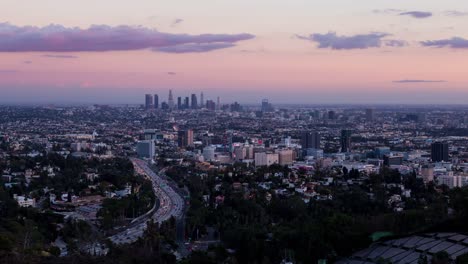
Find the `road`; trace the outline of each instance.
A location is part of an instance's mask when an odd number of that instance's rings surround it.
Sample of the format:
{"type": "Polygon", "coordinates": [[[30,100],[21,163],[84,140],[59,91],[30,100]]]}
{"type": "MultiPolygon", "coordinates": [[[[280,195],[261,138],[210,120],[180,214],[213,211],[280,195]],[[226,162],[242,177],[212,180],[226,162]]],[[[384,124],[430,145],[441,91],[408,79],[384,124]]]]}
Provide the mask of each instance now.
{"type": "Polygon", "coordinates": [[[159,206],[156,211],[154,207],[146,214],[136,219],[124,230],[108,238],[115,244],[121,244],[132,243],[142,236],[146,228],[146,224],[151,218],[155,222],[161,223],[173,217],[175,217],[178,222],[183,219],[184,211],[184,199],[169,185],[167,181],[150,169],[146,161],[138,159],[131,159],[136,172],[143,175],[152,181],[153,188],[155,195],[159,200],[159,206]]]}

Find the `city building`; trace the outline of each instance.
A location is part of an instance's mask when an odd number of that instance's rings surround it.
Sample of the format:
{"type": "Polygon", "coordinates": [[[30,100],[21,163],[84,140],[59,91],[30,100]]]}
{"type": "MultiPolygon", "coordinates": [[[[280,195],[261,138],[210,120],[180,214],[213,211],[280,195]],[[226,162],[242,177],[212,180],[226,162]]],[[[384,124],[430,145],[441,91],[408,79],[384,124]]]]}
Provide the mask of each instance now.
{"type": "Polygon", "coordinates": [[[342,130],[341,133],[340,143],[341,147],[341,152],[350,152],[351,148],[351,141],[352,131],[350,130],[342,130]]]}
{"type": "Polygon", "coordinates": [[[279,162],[279,157],[278,153],[274,153],[258,152],[260,153],[255,153],[255,166],[259,167],[260,166],[270,166],[274,164],[278,164],[279,162]]]}
{"type": "Polygon", "coordinates": [[[177,100],[177,109],[181,110],[182,108],[182,97],[178,97],[177,100]]]}
{"type": "Polygon", "coordinates": [[[154,100],[153,104],[155,109],[158,109],[159,107],[159,96],[156,94],[154,94],[154,100]]]}
{"type": "Polygon", "coordinates": [[[146,94],[145,97],[145,109],[148,110],[152,109],[154,108],[153,97],[151,94],[146,94]]]}
{"type": "Polygon", "coordinates": [[[311,148],[315,149],[319,149],[321,148],[320,144],[321,138],[319,133],[317,132],[303,131],[301,135],[301,145],[304,150],[311,148]]]}
{"type": "Polygon", "coordinates": [[[431,158],[433,162],[448,161],[449,161],[449,155],[448,148],[448,144],[443,142],[436,142],[431,145],[431,158]]]}
{"type": "Polygon", "coordinates": [[[139,141],[137,144],[137,151],[138,155],[140,158],[144,158],[153,159],[155,152],[155,145],[153,140],[142,140],[144,141],[139,141]]]}
{"type": "Polygon", "coordinates": [[[24,196],[19,196],[15,194],[14,193],[14,198],[17,202],[20,207],[34,207],[36,203],[35,204],[35,199],[27,198],[24,196]]]}
{"type": "Polygon", "coordinates": [[[172,90],[169,90],[168,101],[168,105],[170,109],[174,109],[175,104],[174,102],[173,93],[172,95],[172,90]]]}
{"type": "Polygon", "coordinates": [[[294,151],[291,149],[282,149],[284,150],[279,150],[277,151],[278,155],[278,161],[281,166],[290,165],[292,165],[294,160],[294,151]]]}
{"type": "Polygon", "coordinates": [[[420,173],[425,183],[431,182],[434,181],[434,166],[432,165],[425,165],[421,167],[420,173]]]}
{"type": "Polygon", "coordinates": [[[203,156],[205,161],[211,161],[215,160],[215,152],[216,148],[213,146],[205,146],[207,147],[203,148],[203,156]]]}
{"type": "Polygon", "coordinates": [[[184,148],[189,146],[193,146],[194,137],[193,136],[193,130],[189,129],[187,130],[182,130],[178,132],[178,145],[179,147],[184,148]]]}
{"type": "Polygon", "coordinates": [[[272,104],[269,103],[268,99],[263,99],[262,102],[261,107],[261,111],[264,112],[272,112],[274,110],[272,104]]]}
{"type": "Polygon", "coordinates": [[[197,97],[196,94],[192,94],[191,97],[191,108],[193,109],[197,109],[198,107],[197,97]]]}
{"type": "Polygon", "coordinates": [[[399,156],[395,155],[396,156],[390,155],[384,155],[383,159],[384,161],[384,165],[387,166],[398,165],[402,165],[403,163],[403,156],[399,156]]]}

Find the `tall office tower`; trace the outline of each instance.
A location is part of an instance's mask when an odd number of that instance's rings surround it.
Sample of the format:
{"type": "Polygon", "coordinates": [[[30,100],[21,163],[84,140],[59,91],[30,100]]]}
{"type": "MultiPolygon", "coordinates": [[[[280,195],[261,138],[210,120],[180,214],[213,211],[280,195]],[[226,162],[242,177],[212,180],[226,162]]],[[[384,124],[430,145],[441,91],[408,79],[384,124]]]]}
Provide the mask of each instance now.
{"type": "Polygon", "coordinates": [[[201,92],[200,97],[200,108],[204,108],[205,107],[204,102],[204,94],[205,93],[201,92]]]}
{"type": "Polygon", "coordinates": [[[153,102],[153,98],[151,94],[146,94],[145,97],[145,109],[148,110],[153,108],[154,107],[153,102]]]}
{"type": "Polygon", "coordinates": [[[328,112],[328,119],[331,120],[335,120],[336,119],[336,115],[335,111],[332,111],[332,110],[328,112]]]}
{"type": "Polygon", "coordinates": [[[448,144],[443,142],[436,142],[431,145],[431,158],[433,162],[448,161],[449,161],[449,157],[448,152],[449,154],[448,148],[448,144]]]}
{"type": "Polygon", "coordinates": [[[374,109],[369,108],[369,109],[364,110],[366,111],[366,117],[367,121],[374,121],[375,116],[374,109]]]}
{"type": "Polygon", "coordinates": [[[197,97],[196,94],[192,94],[191,97],[191,108],[193,109],[197,109],[198,107],[197,97]]]}
{"type": "Polygon", "coordinates": [[[220,105],[220,98],[218,95],[217,99],[216,110],[220,110],[221,106],[220,105]]]}
{"type": "Polygon", "coordinates": [[[184,100],[184,109],[189,109],[189,97],[185,97],[184,100]]]}
{"type": "Polygon", "coordinates": [[[177,107],[179,110],[182,109],[182,97],[178,97],[177,100],[177,107]]]}
{"type": "Polygon", "coordinates": [[[310,148],[316,149],[320,149],[320,144],[321,138],[319,133],[318,132],[314,132],[304,131],[301,136],[301,141],[302,149],[312,149],[310,148]]]}
{"type": "Polygon", "coordinates": [[[206,108],[209,110],[214,111],[216,109],[216,105],[214,101],[212,100],[207,100],[206,103],[206,108]]]}
{"type": "Polygon", "coordinates": [[[157,109],[159,108],[159,98],[157,94],[154,94],[154,108],[157,109]]]}
{"type": "Polygon", "coordinates": [[[352,131],[350,130],[342,130],[341,133],[341,152],[350,152],[351,148],[351,141],[352,131]]]}
{"type": "Polygon", "coordinates": [[[170,109],[173,109],[174,107],[174,101],[172,91],[173,90],[169,90],[168,103],[170,109]]]}
{"type": "Polygon", "coordinates": [[[153,140],[145,140],[143,141],[139,141],[137,144],[137,152],[139,157],[142,158],[146,158],[153,159],[155,152],[155,145],[153,140]]]}
{"type": "Polygon", "coordinates": [[[178,133],[178,146],[182,148],[189,146],[193,146],[193,140],[194,142],[193,134],[193,130],[189,129],[187,130],[180,130],[178,133]]]}

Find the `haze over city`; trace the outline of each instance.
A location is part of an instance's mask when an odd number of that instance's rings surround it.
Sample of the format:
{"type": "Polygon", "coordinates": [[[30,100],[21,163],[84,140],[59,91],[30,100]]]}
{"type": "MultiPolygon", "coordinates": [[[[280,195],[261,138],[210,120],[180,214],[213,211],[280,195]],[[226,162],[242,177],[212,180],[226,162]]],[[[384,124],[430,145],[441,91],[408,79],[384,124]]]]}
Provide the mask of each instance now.
{"type": "Polygon", "coordinates": [[[468,98],[468,79],[465,74],[468,57],[468,2],[457,0],[428,0],[423,2],[415,0],[350,1],[344,0],[318,1],[293,0],[183,1],[110,1],[68,1],[52,0],[25,2],[3,0],[0,4],[2,15],[0,23],[0,103],[119,103],[130,104],[141,103],[143,93],[156,93],[166,98],[169,89],[173,90],[175,96],[204,92],[207,98],[221,97],[222,102],[258,103],[264,97],[275,103],[419,104],[465,104],[468,98]]]}

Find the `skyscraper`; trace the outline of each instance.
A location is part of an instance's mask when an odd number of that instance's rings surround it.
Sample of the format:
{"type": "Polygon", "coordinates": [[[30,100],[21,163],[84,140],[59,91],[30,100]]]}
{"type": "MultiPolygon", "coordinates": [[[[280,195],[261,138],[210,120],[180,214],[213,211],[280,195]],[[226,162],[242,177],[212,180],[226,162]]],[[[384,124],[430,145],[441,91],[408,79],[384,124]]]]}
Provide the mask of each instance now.
{"type": "Polygon", "coordinates": [[[200,108],[204,108],[205,107],[204,102],[204,94],[205,93],[201,92],[200,97],[200,108]]]}
{"type": "Polygon", "coordinates": [[[173,90],[169,90],[168,103],[170,109],[173,109],[174,107],[174,101],[172,91],[173,90]]]}
{"type": "Polygon", "coordinates": [[[192,94],[191,97],[191,108],[193,109],[197,109],[198,107],[197,97],[196,94],[192,94]]]}
{"type": "Polygon", "coordinates": [[[188,146],[192,146],[194,138],[193,137],[193,130],[189,129],[187,130],[182,130],[178,131],[178,146],[182,148],[184,148],[188,146]]]}
{"type": "Polygon", "coordinates": [[[272,112],[274,110],[272,104],[269,103],[268,99],[264,99],[262,100],[261,111],[264,112],[272,112]]]}
{"type": "Polygon", "coordinates": [[[146,94],[145,97],[145,109],[148,110],[153,109],[154,107],[153,102],[153,98],[151,94],[146,94]]]}
{"type": "Polygon", "coordinates": [[[159,96],[156,94],[154,94],[154,108],[157,109],[159,108],[159,96]]]}
{"type": "Polygon", "coordinates": [[[216,109],[216,105],[214,101],[211,100],[207,100],[206,104],[206,108],[209,110],[215,111],[214,110],[216,109]]]}
{"type": "Polygon", "coordinates": [[[189,97],[185,97],[184,102],[184,109],[188,109],[189,107],[189,97]]]}
{"type": "Polygon", "coordinates": [[[316,149],[320,149],[320,139],[321,141],[320,134],[317,132],[303,131],[301,137],[301,141],[302,149],[310,149],[312,148],[316,149]]]}
{"type": "Polygon", "coordinates": [[[433,162],[448,161],[449,159],[449,157],[448,152],[449,154],[448,148],[448,144],[443,142],[436,142],[431,145],[431,158],[433,162]]]}
{"type": "Polygon", "coordinates": [[[177,100],[177,107],[179,110],[182,109],[182,97],[178,97],[177,100]]]}
{"type": "Polygon", "coordinates": [[[220,110],[221,109],[220,102],[220,98],[218,95],[217,99],[216,110],[220,110]]]}
{"type": "Polygon", "coordinates": [[[351,148],[351,141],[352,131],[350,130],[342,130],[341,133],[341,137],[340,141],[341,145],[341,152],[350,152],[351,148]]]}

